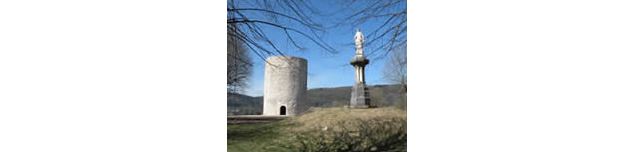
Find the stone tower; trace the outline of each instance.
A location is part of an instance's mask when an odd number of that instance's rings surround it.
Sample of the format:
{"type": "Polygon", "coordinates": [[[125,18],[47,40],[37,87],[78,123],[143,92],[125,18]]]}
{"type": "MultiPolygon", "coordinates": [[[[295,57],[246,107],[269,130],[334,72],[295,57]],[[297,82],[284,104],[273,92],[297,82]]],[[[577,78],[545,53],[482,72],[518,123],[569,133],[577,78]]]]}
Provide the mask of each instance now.
{"type": "Polygon", "coordinates": [[[300,114],[306,110],[306,106],[307,78],[307,60],[299,57],[283,56],[274,56],[268,58],[265,65],[263,105],[263,115],[296,115],[300,114]]]}
{"type": "Polygon", "coordinates": [[[368,108],[370,105],[370,101],[368,89],[365,84],[365,67],[370,61],[364,56],[363,51],[363,47],[364,37],[359,28],[356,33],[354,38],[355,44],[355,55],[349,63],[354,66],[355,70],[355,83],[352,88],[351,98],[350,102],[349,107],[354,108],[368,108]]]}

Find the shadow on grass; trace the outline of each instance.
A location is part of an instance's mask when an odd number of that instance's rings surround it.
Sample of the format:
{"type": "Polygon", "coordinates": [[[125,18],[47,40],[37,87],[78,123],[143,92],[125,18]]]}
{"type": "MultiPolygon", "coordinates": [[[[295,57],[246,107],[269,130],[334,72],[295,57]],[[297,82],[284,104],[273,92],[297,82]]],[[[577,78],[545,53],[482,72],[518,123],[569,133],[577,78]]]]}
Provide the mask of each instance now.
{"type": "Polygon", "coordinates": [[[227,125],[228,129],[227,130],[227,139],[232,140],[240,140],[251,139],[255,137],[260,137],[278,133],[278,129],[277,128],[281,125],[274,123],[263,123],[261,124],[243,124],[227,125]]]}
{"type": "Polygon", "coordinates": [[[228,125],[227,131],[227,135],[228,151],[235,152],[242,152],[275,151],[284,151],[274,146],[272,147],[277,139],[284,138],[286,135],[283,128],[287,128],[290,124],[279,122],[268,122],[270,123],[246,124],[228,125]]]}

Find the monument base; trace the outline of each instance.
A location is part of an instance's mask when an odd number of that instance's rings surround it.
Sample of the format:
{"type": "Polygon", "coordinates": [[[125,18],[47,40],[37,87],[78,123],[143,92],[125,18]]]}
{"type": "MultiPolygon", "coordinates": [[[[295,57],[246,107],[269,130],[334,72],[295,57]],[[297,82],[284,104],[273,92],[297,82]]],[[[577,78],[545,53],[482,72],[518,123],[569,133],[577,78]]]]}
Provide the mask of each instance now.
{"type": "Polygon", "coordinates": [[[349,107],[352,108],[369,108],[370,104],[370,99],[368,89],[365,84],[361,83],[356,83],[358,84],[353,85],[352,90],[350,103],[349,107]]]}

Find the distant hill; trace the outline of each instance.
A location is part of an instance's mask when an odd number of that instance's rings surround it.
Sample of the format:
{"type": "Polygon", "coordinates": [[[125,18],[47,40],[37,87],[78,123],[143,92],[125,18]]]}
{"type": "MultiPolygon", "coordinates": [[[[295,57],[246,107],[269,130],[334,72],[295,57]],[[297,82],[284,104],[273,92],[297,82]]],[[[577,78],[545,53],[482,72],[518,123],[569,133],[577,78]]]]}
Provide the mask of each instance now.
{"type": "Polygon", "coordinates": [[[241,94],[227,93],[227,109],[228,115],[258,115],[262,114],[263,103],[263,99],[262,96],[257,97],[253,97],[241,94]]]}
{"type": "MultiPolygon", "coordinates": [[[[351,86],[345,86],[347,87],[323,88],[309,89],[307,92],[307,98],[309,106],[314,107],[339,107],[348,105],[351,94],[351,86]]],[[[227,100],[227,107],[228,115],[258,115],[262,114],[263,100],[262,96],[255,97],[239,94],[228,93],[227,100]]],[[[400,88],[398,85],[374,85],[369,87],[371,99],[371,104],[379,107],[388,106],[405,106],[406,96],[398,92],[400,88]]]]}

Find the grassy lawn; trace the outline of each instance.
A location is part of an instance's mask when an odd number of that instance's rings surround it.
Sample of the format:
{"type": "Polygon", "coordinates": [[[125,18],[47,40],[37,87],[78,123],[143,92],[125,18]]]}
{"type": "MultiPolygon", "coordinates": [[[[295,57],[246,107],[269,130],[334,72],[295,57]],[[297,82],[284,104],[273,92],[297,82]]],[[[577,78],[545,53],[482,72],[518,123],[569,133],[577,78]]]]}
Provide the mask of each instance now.
{"type": "Polygon", "coordinates": [[[227,125],[228,145],[228,151],[233,152],[276,151],[405,151],[406,145],[406,118],[405,111],[395,108],[352,109],[342,108],[321,108],[314,109],[303,115],[286,119],[281,121],[268,123],[231,125],[227,125]]]}
{"type": "Polygon", "coordinates": [[[252,124],[242,124],[228,125],[227,128],[228,128],[227,133],[228,137],[227,141],[228,151],[233,152],[249,152],[266,151],[276,149],[276,141],[282,136],[288,135],[283,132],[288,125],[287,123],[279,121],[279,122],[262,123],[252,124]]]}

